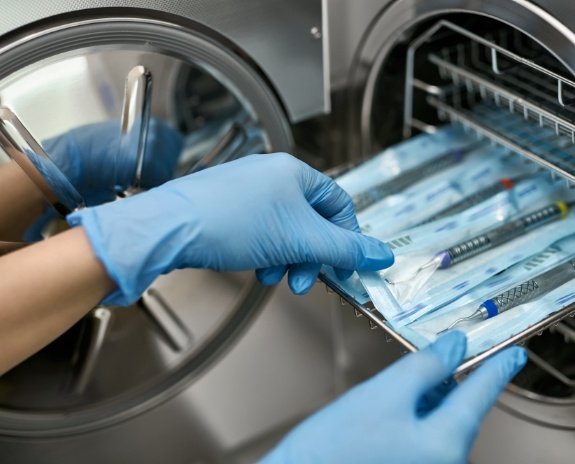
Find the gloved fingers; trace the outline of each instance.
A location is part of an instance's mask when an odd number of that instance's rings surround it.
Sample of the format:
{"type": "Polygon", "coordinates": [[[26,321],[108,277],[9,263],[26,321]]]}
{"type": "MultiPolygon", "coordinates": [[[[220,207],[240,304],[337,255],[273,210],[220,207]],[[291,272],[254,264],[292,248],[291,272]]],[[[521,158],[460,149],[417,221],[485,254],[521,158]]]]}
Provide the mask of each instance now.
{"type": "Polygon", "coordinates": [[[288,284],[293,293],[297,295],[302,295],[308,293],[316,282],[322,264],[312,263],[300,263],[290,266],[288,274],[288,284]]]}
{"type": "Polygon", "coordinates": [[[300,238],[305,241],[301,246],[294,248],[300,252],[295,257],[294,262],[312,262],[324,264],[349,270],[375,271],[390,267],[394,261],[394,256],[390,248],[384,243],[376,239],[340,227],[330,223],[324,219],[317,217],[317,222],[313,223],[309,229],[313,232],[300,238]]]}
{"type": "Polygon", "coordinates": [[[322,216],[334,224],[340,227],[357,232],[361,232],[360,231],[351,197],[332,179],[304,164],[305,173],[303,189],[304,195],[309,204],[322,216]]]}
{"type": "Polygon", "coordinates": [[[282,280],[288,269],[288,266],[284,265],[277,266],[273,266],[256,270],[255,272],[258,280],[262,285],[271,286],[278,284],[282,280]]]}
{"type": "Polygon", "coordinates": [[[348,279],[352,276],[355,271],[353,270],[344,269],[337,267],[333,269],[336,275],[336,276],[339,280],[344,281],[348,279]]]}
{"type": "Polygon", "coordinates": [[[500,394],[511,380],[523,367],[528,359],[525,350],[519,347],[514,347],[503,351],[490,359],[474,373],[465,380],[454,391],[450,393],[439,408],[430,415],[430,419],[443,423],[452,424],[454,433],[468,437],[470,441],[474,439],[479,429],[479,425],[495,403],[500,394]]]}
{"type": "Polygon", "coordinates": [[[444,380],[449,380],[453,372],[463,359],[467,345],[465,335],[459,331],[452,331],[441,337],[437,341],[421,351],[407,356],[390,367],[387,371],[388,378],[394,379],[401,384],[399,390],[405,398],[413,398],[414,413],[417,413],[421,405],[421,399],[433,389],[437,388],[444,380]]]}
{"type": "Polygon", "coordinates": [[[73,133],[65,133],[42,142],[44,150],[48,156],[68,178],[79,191],[82,178],[80,153],[74,139],[73,133]]]}
{"type": "Polygon", "coordinates": [[[422,396],[417,404],[416,411],[419,416],[425,416],[440,405],[448,394],[456,388],[458,384],[452,377],[443,381],[438,385],[427,392],[422,396]]]}

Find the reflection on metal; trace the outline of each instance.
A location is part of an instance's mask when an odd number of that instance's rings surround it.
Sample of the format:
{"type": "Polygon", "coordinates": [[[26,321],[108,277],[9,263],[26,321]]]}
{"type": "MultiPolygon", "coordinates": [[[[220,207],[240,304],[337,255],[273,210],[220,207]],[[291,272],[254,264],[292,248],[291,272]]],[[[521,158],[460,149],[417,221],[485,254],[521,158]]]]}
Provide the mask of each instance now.
{"type": "Polygon", "coordinates": [[[150,116],[151,104],[152,82],[152,76],[150,71],[142,66],[135,66],[128,74],[126,80],[121,123],[121,133],[120,152],[119,156],[124,159],[136,159],[136,168],[132,188],[137,191],[140,188],[150,116]]]}
{"type": "Polygon", "coordinates": [[[185,325],[176,314],[169,306],[162,297],[159,292],[150,287],[143,295],[138,304],[153,323],[154,327],[170,347],[176,351],[182,351],[190,345],[192,338],[191,334],[185,325]]]}
{"type": "MultiPolygon", "coordinates": [[[[575,330],[562,321],[549,330],[552,332],[556,332],[563,335],[565,343],[575,343],[575,330]]],[[[571,313],[569,316],[573,317],[571,313]]]]}
{"type": "Polygon", "coordinates": [[[404,138],[411,136],[413,112],[415,56],[419,48],[426,43],[442,29],[448,29],[472,42],[489,50],[491,58],[491,69],[495,75],[501,75],[515,68],[519,63],[529,69],[525,74],[530,79],[534,76],[540,76],[548,79],[556,84],[556,100],[562,107],[571,102],[565,102],[563,86],[575,89],[575,82],[558,74],[551,69],[537,64],[532,60],[519,55],[506,48],[473,33],[464,28],[445,20],[441,20],[413,41],[410,45],[408,52],[408,59],[406,73],[404,113],[404,138]],[[506,66],[502,69],[498,56],[503,55],[508,61],[506,66]]]}
{"type": "MultiPolygon", "coordinates": [[[[63,28],[17,46],[2,57],[1,75],[11,77],[0,81],[2,96],[29,125],[39,141],[97,121],[116,121],[121,117],[116,104],[125,89],[126,77],[133,68],[142,65],[153,74],[154,95],[150,117],[165,120],[180,131],[185,147],[194,145],[194,161],[206,157],[235,121],[244,128],[247,141],[237,150],[240,133],[211,165],[218,163],[232,152],[233,157],[247,154],[257,142],[265,145],[265,151],[290,151],[292,144],[291,132],[284,113],[269,85],[236,54],[194,32],[155,23],[113,20],[102,21],[63,28]],[[60,95],[71,95],[58,108],[57,117],[47,121],[42,102],[58,100],[60,95]],[[192,132],[180,120],[180,113],[188,113],[202,118],[202,125],[192,132]],[[86,63],[72,81],[68,72],[70,60],[81,56],[86,63]],[[179,95],[197,95],[201,114],[193,114],[191,102],[179,95]],[[29,91],[15,92],[12,82],[31,82],[29,91]],[[211,92],[212,86],[193,86],[199,80],[218,84],[217,96],[211,92]],[[195,79],[183,79],[191,68],[195,79]]],[[[79,351],[76,365],[70,362],[82,326],[76,326],[56,342],[52,349],[48,347],[12,374],[19,376],[19,396],[0,394],[0,432],[3,436],[54,437],[100,429],[134,417],[162,403],[191,384],[240,336],[266,300],[271,290],[260,286],[252,279],[233,280],[197,270],[189,282],[180,283],[177,275],[163,277],[156,288],[163,291],[163,285],[181,285],[186,296],[169,301],[170,307],[189,329],[182,329],[153,297],[146,301],[153,314],[146,313],[137,305],[113,310],[114,321],[110,326],[92,374],[84,374],[91,363],[83,363],[89,350],[79,351]],[[41,381],[43,372],[48,372],[50,386],[41,381]],[[214,312],[214,293],[220,303],[214,312]],[[214,282],[215,287],[205,287],[205,282],[214,282]],[[147,363],[136,363],[143,355],[147,363]],[[152,325],[149,319],[160,313],[152,325]],[[69,394],[84,389],[84,394],[69,394]]],[[[0,393],[5,392],[9,378],[0,379],[0,393]]],[[[107,187],[114,185],[114,175],[103,179],[107,187]]],[[[99,321],[86,317],[86,330],[99,321]]],[[[123,188],[129,188],[133,181],[130,176],[123,188]]],[[[136,170],[135,155],[131,159],[134,175],[136,170]]],[[[90,337],[82,337],[85,349],[90,337]]],[[[181,164],[188,168],[191,157],[181,164]]],[[[150,147],[151,132],[146,147],[150,147]]],[[[145,84],[138,92],[146,90],[145,84]]]]}
{"type": "Polygon", "coordinates": [[[0,146],[21,168],[28,176],[48,201],[60,215],[64,216],[72,211],[84,206],[84,200],[68,179],[44,151],[41,146],[24,126],[14,112],[7,108],[0,106],[0,146]]]}
{"type": "Polygon", "coordinates": [[[92,379],[106,336],[109,330],[112,314],[110,309],[106,307],[101,306],[94,309],[84,322],[84,329],[78,343],[73,359],[73,363],[75,367],[75,374],[72,381],[71,392],[76,395],[80,395],[84,393],[89,383],[92,379]]]}
{"type": "Polygon", "coordinates": [[[0,256],[5,255],[12,252],[25,247],[29,245],[29,243],[23,242],[12,242],[0,241],[0,256]]]}
{"type": "Polygon", "coordinates": [[[234,158],[239,149],[247,140],[244,128],[236,122],[231,127],[216,144],[205,157],[195,162],[186,170],[185,175],[190,174],[210,167],[215,160],[229,147],[236,146],[236,148],[229,151],[224,160],[220,160],[220,162],[225,162],[234,158]]]}
{"type": "Polygon", "coordinates": [[[563,373],[554,367],[548,362],[530,350],[526,349],[530,360],[546,372],[554,377],[568,387],[572,388],[575,387],[575,380],[568,377],[563,373]]]}

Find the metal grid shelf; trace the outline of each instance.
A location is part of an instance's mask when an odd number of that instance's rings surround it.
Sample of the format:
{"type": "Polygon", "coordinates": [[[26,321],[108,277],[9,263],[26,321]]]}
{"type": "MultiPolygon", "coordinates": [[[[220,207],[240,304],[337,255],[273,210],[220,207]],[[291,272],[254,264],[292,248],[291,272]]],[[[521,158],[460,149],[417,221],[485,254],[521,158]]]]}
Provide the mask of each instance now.
{"type": "MultiPolygon", "coordinates": [[[[493,37],[481,37],[447,21],[440,21],[413,41],[408,49],[406,74],[403,133],[405,138],[410,138],[414,129],[433,131],[435,127],[414,117],[414,95],[416,91],[424,91],[431,106],[437,109],[440,119],[462,125],[478,135],[521,155],[528,161],[534,162],[550,172],[551,176],[559,175],[567,179],[569,184],[575,183],[575,105],[575,82],[558,73],[555,63],[523,46],[521,38],[504,34],[497,38],[503,45],[497,45],[493,37]],[[427,83],[415,76],[417,54],[441,31],[446,29],[462,38],[460,44],[427,55],[428,59],[438,67],[441,77],[450,83],[443,87],[427,83]],[[513,41],[513,52],[506,47],[513,41]],[[523,57],[515,51],[526,51],[523,57]]],[[[562,328],[561,321],[569,316],[575,317],[575,303],[562,309],[484,352],[463,362],[455,372],[456,375],[464,374],[479,365],[492,355],[509,346],[520,344],[551,327],[562,328]]],[[[371,303],[361,304],[343,290],[325,274],[320,274],[320,278],[330,290],[340,296],[341,301],[353,307],[357,315],[367,319],[371,328],[380,328],[388,341],[395,340],[407,351],[418,350],[411,342],[394,331],[379,311],[375,310],[371,303]]]]}
{"type": "MultiPolygon", "coordinates": [[[[505,341],[482,353],[466,360],[454,371],[455,376],[462,375],[476,368],[488,358],[506,347],[524,343],[527,339],[540,334],[544,331],[552,327],[560,327],[561,320],[567,317],[575,317],[575,304],[572,304],[555,313],[550,315],[541,321],[520,333],[513,336],[505,341]]],[[[348,304],[353,308],[357,316],[366,318],[371,329],[382,329],[385,335],[387,341],[397,341],[406,352],[414,352],[418,350],[410,341],[400,335],[391,328],[380,312],[374,309],[372,303],[362,304],[358,302],[351,296],[344,291],[326,274],[320,272],[320,280],[326,284],[328,293],[336,293],[340,298],[343,305],[348,304]]]]}
{"type": "Polygon", "coordinates": [[[443,57],[437,54],[429,54],[429,61],[437,66],[443,78],[451,80],[454,85],[463,86],[470,95],[477,93],[482,100],[489,99],[499,106],[506,109],[510,112],[520,114],[527,120],[534,121],[542,127],[550,127],[559,136],[563,135],[568,136],[575,144],[575,125],[571,121],[575,120],[575,108],[561,105],[560,100],[565,102],[565,98],[572,99],[570,91],[568,96],[564,95],[560,98],[559,93],[553,94],[553,84],[546,76],[538,78],[534,72],[526,72],[514,68],[508,70],[506,74],[496,74],[485,65],[481,65],[478,59],[473,59],[474,67],[456,63],[463,63],[463,59],[456,57],[471,50],[471,57],[479,53],[472,50],[479,46],[474,41],[471,45],[443,51],[443,57]],[[484,72],[480,73],[482,67],[484,72]]]}
{"type": "Polygon", "coordinates": [[[494,36],[481,37],[447,21],[440,21],[412,42],[408,52],[404,125],[404,136],[411,136],[412,128],[430,130],[434,127],[414,117],[414,89],[423,90],[428,93],[428,102],[437,109],[442,119],[460,123],[487,138],[564,177],[571,183],[575,182],[575,82],[560,74],[560,65],[544,51],[523,43],[523,37],[515,32],[503,31],[494,36]],[[427,59],[438,68],[440,77],[450,84],[440,87],[423,82],[415,76],[415,65],[417,54],[445,28],[461,40],[454,46],[443,47],[426,55],[427,59]]]}
{"type": "Polygon", "coordinates": [[[575,146],[567,136],[557,136],[553,130],[542,127],[532,121],[525,120],[522,116],[515,114],[509,114],[493,103],[486,100],[470,109],[465,109],[460,103],[461,97],[455,88],[455,93],[447,92],[441,98],[433,97],[428,97],[427,102],[437,109],[440,119],[454,123],[460,124],[466,129],[471,130],[495,143],[523,156],[527,160],[531,161],[548,170],[552,176],[560,175],[566,179],[571,186],[575,181],[575,146]]]}

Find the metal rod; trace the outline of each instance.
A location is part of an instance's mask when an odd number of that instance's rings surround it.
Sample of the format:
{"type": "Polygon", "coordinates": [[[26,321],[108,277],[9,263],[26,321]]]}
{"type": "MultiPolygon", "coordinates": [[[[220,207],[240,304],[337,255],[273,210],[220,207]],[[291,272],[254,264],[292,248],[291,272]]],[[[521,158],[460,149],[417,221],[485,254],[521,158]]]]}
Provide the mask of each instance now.
{"type": "Polygon", "coordinates": [[[137,190],[141,187],[142,172],[144,163],[151,108],[152,82],[151,72],[143,66],[135,66],[128,74],[126,80],[121,122],[121,129],[120,156],[123,162],[135,160],[135,170],[131,189],[137,190]]]}
{"type": "Polygon", "coordinates": [[[563,176],[571,180],[575,180],[575,176],[568,172],[545,160],[510,140],[502,136],[491,129],[478,122],[473,120],[471,116],[466,114],[462,110],[458,110],[430,96],[428,100],[431,105],[449,114],[451,118],[464,124],[469,127],[473,128],[478,133],[498,143],[499,144],[524,156],[528,159],[548,169],[554,170],[563,176]]]}
{"type": "Polygon", "coordinates": [[[84,207],[84,200],[67,177],[50,158],[16,115],[16,114],[6,107],[0,107],[0,146],[10,158],[14,160],[32,181],[49,203],[62,217],[75,210],[84,207]]]}
{"type": "Polygon", "coordinates": [[[470,80],[478,86],[482,88],[488,89],[495,94],[503,96],[516,104],[520,104],[524,109],[532,112],[536,115],[552,121],[556,124],[560,124],[564,128],[569,131],[575,131],[575,124],[574,124],[547,110],[528,101],[511,91],[494,83],[487,79],[482,77],[471,71],[459,67],[442,59],[438,56],[433,54],[429,56],[430,62],[434,64],[445,68],[452,72],[460,74],[463,77],[470,80]]]}
{"type": "Polygon", "coordinates": [[[526,348],[530,361],[531,361],[543,370],[554,377],[561,382],[567,386],[571,388],[575,387],[575,379],[570,379],[565,375],[542,358],[527,348],[526,348]]]}
{"type": "MultiPolygon", "coordinates": [[[[185,172],[186,175],[209,167],[225,149],[232,145],[234,141],[238,140],[238,137],[241,137],[240,144],[245,143],[246,139],[244,128],[237,123],[234,123],[226,133],[219,140],[205,157],[193,163],[185,172]]],[[[228,154],[228,159],[234,156],[237,149],[228,154]]]]}
{"type": "Polygon", "coordinates": [[[564,323],[559,323],[551,329],[554,333],[555,332],[559,333],[564,336],[565,340],[571,342],[571,343],[575,343],[575,330],[564,323]]]}
{"type": "Polygon", "coordinates": [[[111,310],[103,305],[94,309],[90,314],[87,323],[91,325],[89,331],[83,332],[78,343],[78,350],[82,350],[85,345],[85,341],[84,337],[88,337],[87,346],[84,353],[76,352],[75,357],[75,364],[79,366],[72,385],[72,393],[78,395],[83,394],[93,377],[98,360],[99,360],[106,336],[109,331],[112,314],[111,310]]]}
{"type": "Polygon", "coordinates": [[[150,287],[142,296],[138,304],[149,318],[158,332],[170,347],[176,351],[182,351],[191,344],[192,335],[186,326],[165,301],[159,292],[150,287]]]}

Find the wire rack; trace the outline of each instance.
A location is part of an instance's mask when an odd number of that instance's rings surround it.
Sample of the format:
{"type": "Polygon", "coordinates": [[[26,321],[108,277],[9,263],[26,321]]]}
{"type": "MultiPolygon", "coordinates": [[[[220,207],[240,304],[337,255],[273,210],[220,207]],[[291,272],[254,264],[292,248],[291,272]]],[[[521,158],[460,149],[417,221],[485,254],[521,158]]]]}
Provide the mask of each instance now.
{"type": "MultiPolygon", "coordinates": [[[[415,130],[432,131],[437,127],[414,116],[414,93],[423,91],[429,104],[436,109],[440,120],[459,124],[496,145],[502,146],[547,170],[554,177],[561,176],[568,181],[569,187],[575,185],[575,82],[561,74],[561,66],[553,60],[545,50],[533,46],[520,34],[510,29],[481,37],[448,21],[440,21],[413,41],[408,49],[407,60],[403,136],[408,139],[415,130]],[[416,59],[422,50],[427,54],[426,59],[437,67],[443,85],[425,82],[416,75],[416,59]],[[455,46],[441,47],[430,54],[424,46],[442,34],[447,29],[451,37],[459,36],[455,46]]],[[[575,305],[570,305],[475,357],[467,360],[457,369],[456,374],[462,374],[482,363],[486,358],[508,346],[519,344],[549,328],[561,332],[575,343],[575,329],[568,332],[562,319],[575,316],[575,305]]],[[[392,329],[382,315],[371,303],[363,304],[356,301],[325,274],[319,276],[329,291],[338,295],[343,303],[351,305],[358,317],[363,316],[368,320],[370,327],[382,329],[388,341],[397,340],[405,351],[417,351],[415,346],[392,329]]],[[[534,355],[534,362],[567,385],[575,384],[575,380],[568,378],[544,360],[534,355]]]]}
{"type": "Polygon", "coordinates": [[[411,136],[413,128],[428,130],[433,127],[413,116],[414,90],[434,89],[429,95],[428,102],[437,109],[440,119],[460,124],[497,144],[507,148],[567,179],[570,183],[575,181],[575,82],[561,74],[560,64],[554,61],[545,50],[526,44],[522,35],[515,31],[507,29],[484,37],[479,36],[446,21],[441,21],[414,41],[408,51],[404,129],[405,137],[411,136]],[[436,36],[441,29],[447,29],[462,39],[458,43],[427,54],[428,61],[436,66],[445,85],[441,87],[424,83],[415,76],[415,61],[419,50],[436,36]]]}

